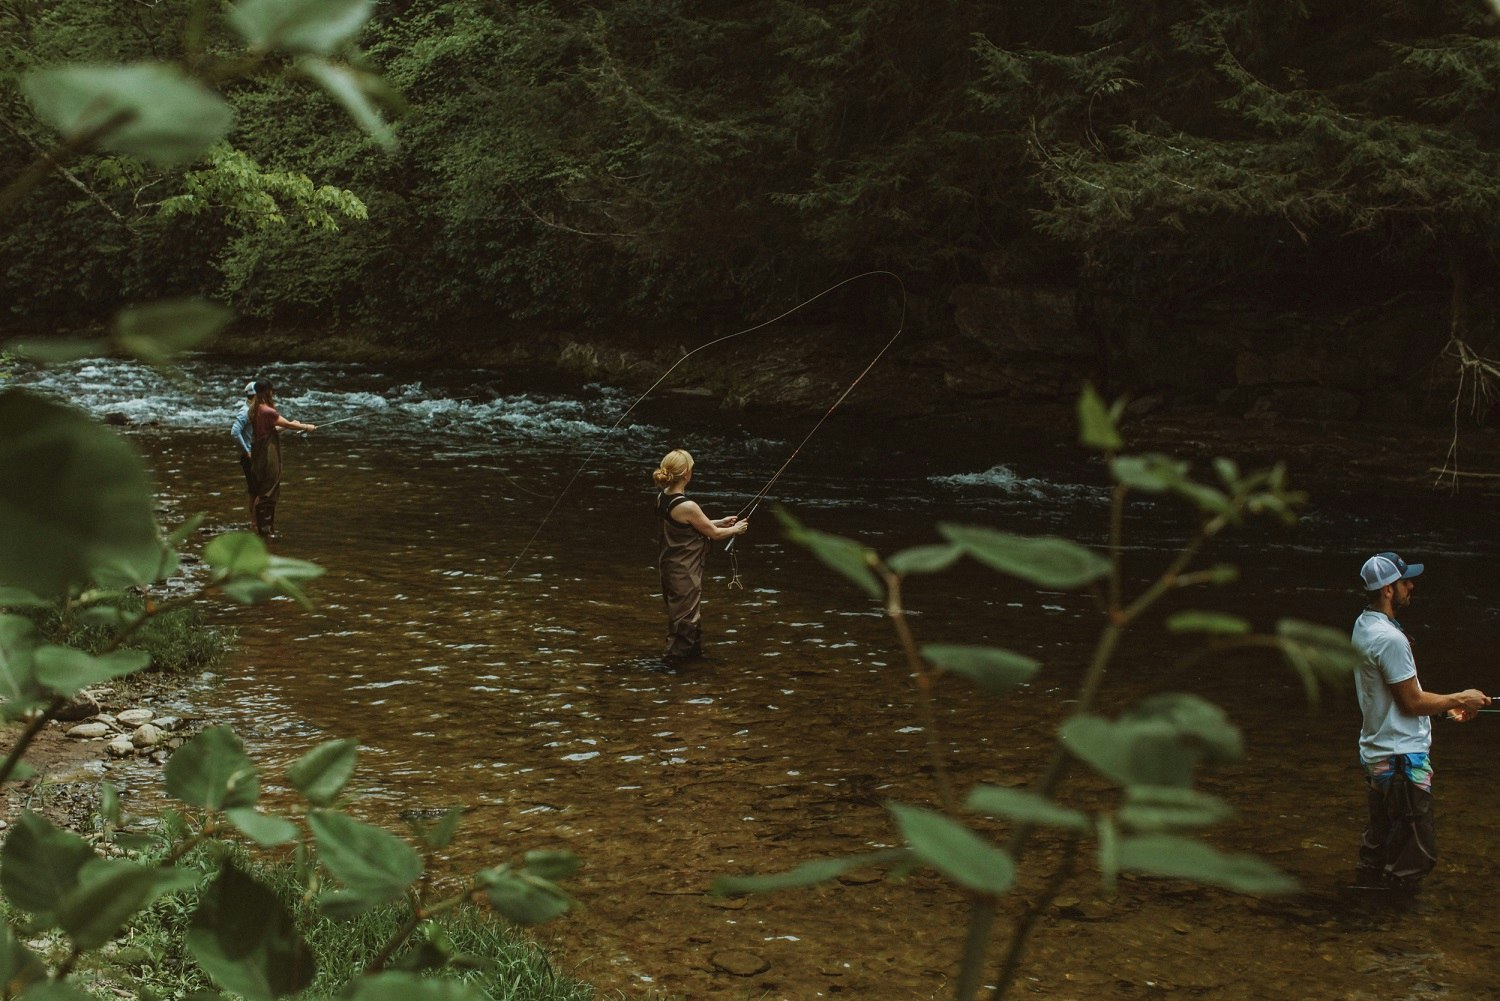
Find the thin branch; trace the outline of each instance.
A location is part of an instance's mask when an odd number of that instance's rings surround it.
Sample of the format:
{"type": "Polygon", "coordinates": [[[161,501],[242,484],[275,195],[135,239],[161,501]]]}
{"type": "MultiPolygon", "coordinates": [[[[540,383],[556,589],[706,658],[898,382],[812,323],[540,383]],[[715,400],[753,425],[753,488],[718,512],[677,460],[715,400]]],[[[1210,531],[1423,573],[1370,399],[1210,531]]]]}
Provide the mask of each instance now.
{"type": "MultiPolygon", "coordinates": [[[[54,164],[54,170],[86,195],[121,225],[127,225],[126,219],[74,173],[60,164],[54,164]]],[[[17,128],[8,118],[0,116],[0,125],[4,125],[7,130],[27,144],[40,156],[46,156],[47,152],[29,136],[17,128]]]]}
{"type": "Polygon", "coordinates": [[[44,152],[13,181],[0,192],[0,219],[9,214],[21,201],[49,172],[74,156],[90,148],[105,136],[133,120],[137,114],[132,109],[123,109],[91,129],[67,139],[53,150],[44,152]]]}

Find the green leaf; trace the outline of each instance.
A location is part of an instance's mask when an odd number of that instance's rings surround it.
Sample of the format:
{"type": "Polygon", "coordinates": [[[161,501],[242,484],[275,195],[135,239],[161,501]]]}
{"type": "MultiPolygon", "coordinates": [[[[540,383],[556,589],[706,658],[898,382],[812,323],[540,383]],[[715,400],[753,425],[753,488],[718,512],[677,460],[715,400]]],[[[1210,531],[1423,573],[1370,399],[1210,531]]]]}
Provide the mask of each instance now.
{"type": "Polygon", "coordinates": [[[203,551],[203,558],[214,571],[216,577],[230,577],[244,575],[256,576],[266,571],[270,565],[270,555],[263,540],[257,535],[247,532],[230,532],[216,537],[206,545],[203,551]]]}
{"type": "Polygon", "coordinates": [[[80,949],[96,949],[108,942],[121,930],[132,915],[164,893],[191,888],[196,882],[196,876],[188,871],[143,866],[119,859],[94,859],[80,869],[77,886],[57,904],[54,919],[80,949]]]}
{"type": "Polygon", "coordinates": [[[228,727],[218,726],[205,729],[173,753],[165,768],[165,784],[168,795],[191,805],[213,810],[253,806],[258,798],[258,778],[255,766],[245,754],[242,743],[228,727]]]}
{"type": "Polygon", "coordinates": [[[877,601],[884,599],[884,589],[873,570],[877,558],[874,551],[855,541],[805,528],[792,516],[778,506],[776,515],[786,527],[789,539],[810,549],[821,562],[850,579],[877,601]]]}
{"type": "Polygon", "coordinates": [[[1176,487],[1186,476],[1189,464],[1185,461],[1174,459],[1168,456],[1153,453],[1139,456],[1121,456],[1110,461],[1110,469],[1118,481],[1133,489],[1151,493],[1164,493],[1176,487]]]}
{"type": "Polygon", "coordinates": [[[899,575],[905,576],[915,573],[935,573],[946,569],[963,555],[963,549],[953,545],[929,545],[914,547],[894,554],[887,562],[889,567],[899,575]]]}
{"type": "Polygon", "coordinates": [[[1015,871],[1013,861],[1007,852],[989,843],[960,823],[939,813],[890,801],[887,806],[916,858],[938,870],[963,887],[984,894],[995,896],[1005,893],[1014,883],[1015,871]]]}
{"type": "Polygon", "coordinates": [[[1172,490],[1197,505],[1200,510],[1208,513],[1229,515],[1236,523],[1239,519],[1228,496],[1216,488],[1199,483],[1187,477],[1184,477],[1172,485],[1172,490]]]}
{"type": "Polygon", "coordinates": [[[553,882],[568,878],[574,874],[579,867],[579,860],[575,854],[569,851],[551,850],[527,851],[521,871],[528,876],[553,882]]]}
{"type": "Polygon", "coordinates": [[[1286,660],[1300,675],[1309,703],[1315,705],[1320,701],[1320,682],[1338,683],[1347,681],[1363,662],[1363,657],[1342,631],[1315,624],[1287,619],[1279,621],[1276,628],[1278,643],[1286,660]]]}
{"type": "Polygon", "coordinates": [[[214,882],[203,892],[186,936],[186,945],[196,961],[221,988],[253,1001],[271,1001],[300,992],[313,982],[316,972],[316,958],[297,930],[295,919],[271,889],[231,864],[225,864],[214,882]]]}
{"type": "Polygon", "coordinates": [[[1205,571],[1209,583],[1219,586],[1227,585],[1235,582],[1239,579],[1240,573],[1237,566],[1230,564],[1217,564],[1205,571]]]}
{"type": "Polygon", "coordinates": [[[1154,696],[1115,723],[1090,715],[1077,716],[1065,722],[1058,732],[1064,747],[1100,773],[1122,785],[1139,785],[1185,787],[1190,785],[1194,769],[1205,760],[1216,762],[1237,760],[1242,750],[1240,735],[1219,709],[1193,696],[1154,696]]]}
{"type": "Polygon", "coordinates": [[[0,584],[0,609],[7,608],[36,608],[49,606],[50,602],[24,589],[0,584]]]}
{"type": "Polygon", "coordinates": [[[374,6],[373,0],[241,0],[230,9],[229,22],[253,49],[266,50],[327,53],[352,40],[367,21],[374,6]]]}
{"type": "Polygon", "coordinates": [[[831,881],[849,871],[873,865],[889,864],[909,857],[909,852],[901,848],[839,858],[809,861],[787,872],[774,874],[747,876],[720,876],[713,881],[711,893],[722,896],[761,893],[808,886],[831,881]]]}
{"type": "Polygon", "coordinates": [[[250,807],[240,807],[227,810],[226,816],[236,829],[262,847],[273,847],[297,841],[301,830],[294,822],[278,816],[263,814],[250,807]]]}
{"type": "Polygon", "coordinates": [[[342,105],[357,125],[387,150],[394,150],[397,144],[393,132],[371,99],[372,95],[381,93],[385,90],[383,81],[373,74],[316,58],[305,58],[298,61],[298,68],[314,80],[331,96],[342,105]]]}
{"type": "Polygon", "coordinates": [[[233,313],[221,306],[201,300],[173,300],[157,302],[121,312],[116,320],[118,342],[124,351],[146,363],[155,365],[164,363],[176,355],[204,346],[232,319],[233,313]]]}
{"type": "Polygon", "coordinates": [[[143,463],[127,443],[78,411],[22,391],[0,391],[0,540],[0,581],[45,596],[62,595],[70,586],[86,584],[98,567],[122,563],[153,570],[161,563],[161,549],[154,520],[152,491],[143,463]]]}
{"type": "Polygon", "coordinates": [[[477,873],[476,881],[483,889],[490,903],[507,921],[524,926],[536,925],[554,919],[567,911],[573,902],[566,894],[549,880],[514,871],[507,865],[477,873]]]}
{"type": "Polygon", "coordinates": [[[205,520],[205,514],[200,512],[193,515],[164,539],[166,546],[175,547],[185,542],[202,524],[205,520]]]}
{"type": "Polygon", "coordinates": [[[392,834],[334,811],[314,811],[307,816],[314,834],[320,859],[330,872],[354,894],[371,906],[400,898],[412,883],[422,875],[422,860],[410,846],[392,834]]]}
{"type": "Polygon", "coordinates": [[[401,953],[387,969],[414,973],[439,970],[461,963],[467,965],[466,957],[456,956],[456,948],[449,937],[439,928],[429,922],[426,928],[426,936],[411,948],[401,953]]]}
{"type": "Polygon", "coordinates": [[[1119,450],[1124,445],[1111,414],[1092,385],[1085,383],[1077,404],[1079,428],[1079,441],[1083,446],[1110,452],[1119,450]]]}
{"type": "Polygon", "coordinates": [[[108,825],[119,828],[123,821],[123,814],[117,789],[110,781],[101,782],[99,814],[108,825]]]}
{"type": "Polygon", "coordinates": [[[1283,619],[1277,623],[1276,634],[1287,644],[1293,644],[1301,649],[1320,677],[1337,680],[1346,678],[1363,664],[1363,656],[1353,645],[1345,632],[1317,624],[1291,619],[1283,619]]]}
{"type": "Polygon", "coordinates": [[[348,738],[325,742],[311,749],[289,767],[287,775],[294,787],[313,805],[323,807],[332,805],[354,773],[357,761],[358,741],[348,738]]]}
{"type": "Polygon", "coordinates": [[[36,915],[47,915],[77,886],[80,869],[96,857],[89,845],[80,838],[57,828],[28,810],[12,825],[0,850],[0,888],[13,906],[36,915]]]}
{"type": "Polygon", "coordinates": [[[326,573],[325,568],[308,561],[272,555],[269,558],[266,570],[270,577],[298,581],[314,579],[326,573]]]}
{"type": "Polygon", "coordinates": [[[1028,824],[1038,824],[1086,832],[1091,828],[1087,814],[1063,806],[1038,794],[1010,788],[990,785],[979,785],[971,791],[966,801],[966,808],[975,812],[1028,824]]]}
{"type": "Polygon", "coordinates": [[[1136,785],[1127,788],[1125,804],[1116,813],[1119,822],[1137,832],[1149,832],[1210,826],[1233,815],[1232,809],[1219,798],[1189,788],[1136,785]]]}
{"type": "Polygon", "coordinates": [[[1241,475],[1238,465],[1229,458],[1220,457],[1213,460],[1213,465],[1225,487],[1232,491],[1240,487],[1241,475]]]}
{"type": "Polygon", "coordinates": [[[489,996],[475,986],[458,980],[424,977],[411,973],[396,971],[361,977],[354,981],[350,1001],[489,1001],[489,996]]]}
{"type": "Polygon", "coordinates": [[[1044,588],[1061,589],[1079,588],[1106,575],[1110,568],[1109,562],[1091,551],[1068,540],[1052,537],[1025,537],[984,528],[944,524],[939,526],[939,532],[976,559],[993,568],[1044,588]]]}
{"type": "Polygon", "coordinates": [[[71,139],[105,128],[96,143],[106,149],[170,165],[192,162],[228,133],[234,115],[226,101],[169,64],[138,63],[129,65],[72,65],[28,72],[22,79],[21,88],[39,116],[71,139]]]}
{"type": "Polygon", "coordinates": [[[464,810],[458,806],[446,811],[436,823],[431,823],[418,819],[409,819],[409,825],[414,833],[422,842],[430,847],[439,849],[447,847],[451,842],[461,821],[464,810]]]}
{"type": "Polygon", "coordinates": [[[1174,614],[1167,619],[1166,624],[1168,631],[1176,633],[1202,633],[1225,636],[1232,635],[1243,635],[1250,632],[1250,625],[1246,620],[1229,614],[1210,611],[1189,610],[1174,614]]]}
{"type": "Polygon", "coordinates": [[[59,695],[71,697],[84,688],[96,685],[143,670],[150,664],[150,655],[143,651],[129,650],[117,650],[101,656],[94,656],[72,647],[48,644],[37,648],[34,654],[36,679],[43,685],[59,695]]]}
{"type": "Polygon", "coordinates": [[[922,656],[944,672],[962,675],[987,691],[1002,693],[1026,682],[1034,676],[1040,665],[1035,659],[1003,649],[981,646],[942,644],[928,644],[921,647],[922,656]]]}
{"type": "Polygon", "coordinates": [[[1121,717],[1122,723],[1164,721],[1174,729],[1181,739],[1200,751],[1206,761],[1216,764],[1225,764],[1240,761],[1244,755],[1242,734],[1221,708],[1195,694],[1167,692],[1144,697],[1121,717]]]}
{"type": "Polygon", "coordinates": [[[35,675],[34,652],[37,640],[34,624],[28,619],[17,615],[0,614],[0,701],[0,718],[13,721],[29,711],[45,706],[50,700],[35,675]]]}
{"type": "Polygon", "coordinates": [[[1299,888],[1296,881],[1265,862],[1252,856],[1223,853],[1197,840],[1170,835],[1158,834],[1120,839],[1119,862],[1122,870],[1190,880],[1250,894],[1281,894],[1294,892],[1299,888]]]}
{"type": "Polygon", "coordinates": [[[0,922],[0,983],[10,989],[23,988],[46,979],[48,973],[46,965],[15,937],[8,925],[0,922]]]}

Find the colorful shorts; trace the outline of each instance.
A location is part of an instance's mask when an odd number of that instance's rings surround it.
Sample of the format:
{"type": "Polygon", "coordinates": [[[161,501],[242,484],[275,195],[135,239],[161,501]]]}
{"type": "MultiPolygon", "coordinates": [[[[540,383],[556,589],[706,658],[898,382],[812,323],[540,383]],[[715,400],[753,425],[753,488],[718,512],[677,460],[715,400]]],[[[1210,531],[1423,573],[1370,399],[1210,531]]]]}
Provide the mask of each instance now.
{"type": "Polygon", "coordinates": [[[1428,753],[1409,753],[1393,755],[1375,763],[1362,762],[1368,782],[1377,789],[1386,790],[1394,776],[1400,772],[1409,783],[1430,793],[1432,785],[1433,771],[1428,753]]]}

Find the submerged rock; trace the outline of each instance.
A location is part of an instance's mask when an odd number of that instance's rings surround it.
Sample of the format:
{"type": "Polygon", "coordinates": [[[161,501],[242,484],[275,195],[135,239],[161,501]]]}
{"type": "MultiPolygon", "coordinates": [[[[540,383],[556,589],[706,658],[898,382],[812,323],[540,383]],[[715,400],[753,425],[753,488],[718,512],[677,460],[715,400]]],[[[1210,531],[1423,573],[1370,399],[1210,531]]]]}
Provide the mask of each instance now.
{"type": "Polygon", "coordinates": [[[756,976],[770,969],[770,962],[758,955],[747,950],[728,950],[712,954],[711,961],[716,969],[734,976],[747,977],[756,976]]]}

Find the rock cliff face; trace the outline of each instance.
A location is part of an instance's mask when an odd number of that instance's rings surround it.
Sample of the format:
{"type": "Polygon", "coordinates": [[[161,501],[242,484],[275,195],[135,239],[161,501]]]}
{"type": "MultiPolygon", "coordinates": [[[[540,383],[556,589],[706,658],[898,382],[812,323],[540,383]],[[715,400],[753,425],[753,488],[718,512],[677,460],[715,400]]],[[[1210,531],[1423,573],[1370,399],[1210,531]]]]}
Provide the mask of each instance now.
{"type": "Polygon", "coordinates": [[[1273,314],[1250,303],[1203,307],[1165,319],[1134,303],[1085,296],[1070,287],[967,285],[954,289],[950,301],[955,344],[925,346],[926,354],[966,359],[947,370],[946,388],[958,394],[1051,400],[1069,397],[1084,377],[1136,394],[1210,401],[1229,412],[1247,416],[1348,419],[1379,412],[1435,409],[1450,405],[1457,365],[1442,355],[1448,337],[1443,310],[1416,303],[1371,308],[1342,315],[1273,314]]]}

